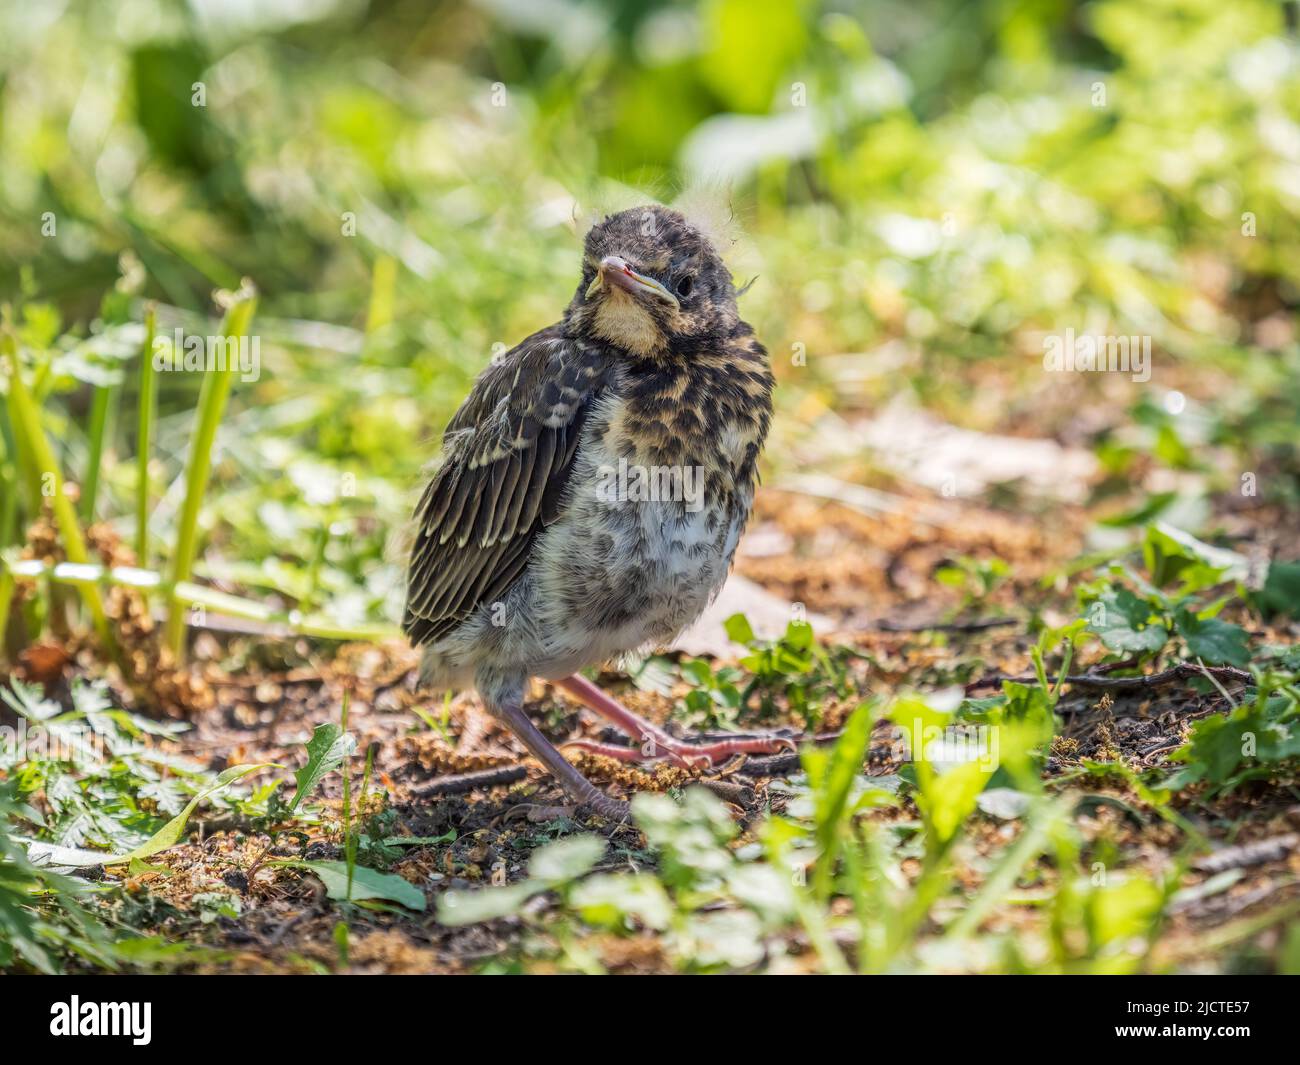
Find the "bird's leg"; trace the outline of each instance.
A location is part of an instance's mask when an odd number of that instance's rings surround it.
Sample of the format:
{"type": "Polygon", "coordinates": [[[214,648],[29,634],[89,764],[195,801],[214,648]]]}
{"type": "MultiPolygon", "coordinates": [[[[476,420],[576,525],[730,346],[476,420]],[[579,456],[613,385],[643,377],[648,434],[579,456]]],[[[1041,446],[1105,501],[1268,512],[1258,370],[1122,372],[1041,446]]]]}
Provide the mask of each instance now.
{"type": "Polygon", "coordinates": [[[532,722],[519,704],[513,701],[489,707],[493,716],[511,729],[543,766],[575,800],[594,809],[599,814],[614,820],[624,820],[630,815],[629,804],[608,796],[582,775],[540,731],[532,722]]]}
{"type": "Polygon", "coordinates": [[[566,745],[625,761],[651,760],[662,757],[683,768],[708,767],[736,754],[747,753],[767,754],[796,750],[797,746],[792,737],[759,733],[741,734],[721,740],[680,740],[629,710],[598,687],[577,673],[554,683],[637,742],[638,747],[625,747],[586,740],[572,741],[566,745]]]}

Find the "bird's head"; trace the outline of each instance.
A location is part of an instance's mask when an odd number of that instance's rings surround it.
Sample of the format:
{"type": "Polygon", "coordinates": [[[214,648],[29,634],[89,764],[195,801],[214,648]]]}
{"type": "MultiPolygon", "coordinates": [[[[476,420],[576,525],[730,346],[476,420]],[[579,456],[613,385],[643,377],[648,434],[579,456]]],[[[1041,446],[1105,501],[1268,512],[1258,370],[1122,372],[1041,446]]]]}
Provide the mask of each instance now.
{"type": "Polygon", "coordinates": [[[708,239],[678,212],[654,204],[610,215],[590,230],[585,241],[582,279],[567,313],[568,325],[577,334],[610,343],[634,355],[653,358],[685,356],[727,336],[738,322],[736,294],[729,271],[708,239]]]}

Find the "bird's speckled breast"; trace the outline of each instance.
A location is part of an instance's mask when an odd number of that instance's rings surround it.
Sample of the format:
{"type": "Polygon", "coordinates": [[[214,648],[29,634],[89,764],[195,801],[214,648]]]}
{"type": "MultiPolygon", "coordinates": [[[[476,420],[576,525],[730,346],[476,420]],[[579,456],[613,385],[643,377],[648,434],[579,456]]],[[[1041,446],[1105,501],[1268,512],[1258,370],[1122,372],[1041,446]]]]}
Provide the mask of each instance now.
{"type": "Polygon", "coordinates": [[[759,454],[771,419],[771,379],[763,350],[747,335],[738,339],[739,349],[696,359],[689,372],[646,375],[618,366],[590,409],[565,490],[560,518],[537,535],[525,570],[499,603],[486,604],[452,634],[425,652],[426,682],[454,686],[475,670],[480,688],[517,675],[557,679],[637,650],[665,645],[700,615],[724,582],[752,504],[759,454]]]}
{"type": "Polygon", "coordinates": [[[661,448],[642,448],[626,426],[627,401],[615,394],[602,401],[589,422],[570,483],[565,518],[540,536],[531,570],[536,580],[537,609],[553,616],[550,625],[569,631],[576,646],[589,649],[595,662],[642,646],[666,644],[701,613],[725,580],[752,502],[753,479],[737,481],[734,468],[719,469],[720,450],[671,456],[661,448]]]}

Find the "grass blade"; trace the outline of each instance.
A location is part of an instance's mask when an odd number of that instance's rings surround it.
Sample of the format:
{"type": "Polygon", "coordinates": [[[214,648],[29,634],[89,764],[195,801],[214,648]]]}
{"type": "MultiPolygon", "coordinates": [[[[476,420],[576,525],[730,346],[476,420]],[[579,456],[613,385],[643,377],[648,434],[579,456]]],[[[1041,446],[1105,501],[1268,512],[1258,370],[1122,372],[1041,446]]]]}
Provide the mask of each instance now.
{"type": "MultiPolygon", "coordinates": [[[[350,768],[351,749],[345,743],[341,765],[342,779],[342,809],[346,864],[346,898],[349,902],[352,897],[355,864],[356,842],[352,832],[352,820],[350,768]]],[[[341,717],[341,732],[344,737],[348,736],[348,725],[350,694],[346,689],[342,696],[341,717]]]]}
{"type": "Polygon", "coordinates": [[[1075,800],[1073,795],[1051,802],[1044,802],[1030,815],[1015,842],[1004,851],[999,861],[987,877],[980,891],[946,930],[945,939],[958,940],[974,933],[983,919],[1004,900],[1024,868],[1044,850],[1048,843],[1051,835],[1064,820],[1075,800]]]}
{"type": "Polygon", "coordinates": [[[374,265],[371,291],[366,324],[366,332],[368,336],[390,324],[393,318],[394,308],[394,296],[397,273],[397,262],[387,255],[378,258],[374,265]]]}
{"type": "Polygon", "coordinates": [[[16,582],[7,565],[0,559],[0,661],[6,657],[6,642],[8,621],[16,582]]]}
{"type": "Polygon", "coordinates": [[[26,521],[30,523],[40,512],[42,499],[40,477],[36,462],[31,462],[26,452],[17,406],[18,402],[14,389],[10,388],[7,397],[8,422],[5,428],[12,431],[7,439],[14,475],[22,490],[25,494],[26,521]]]}
{"type": "Polygon", "coordinates": [[[151,455],[154,423],[157,415],[156,389],[157,380],[153,364],[153,347],[156,328],[156,308],[151,304],[145,312],[145,338],[140,361],[139,404],[137,420],[136,456],[137,474],[136,519],[136,564],[141,567],[148,566],[148,535],[147,522],[149,503],[149,483],[148,468],[151,455]]]}
{"type": "MultiPolygon", "coordinates": [[[[40,423],[39,409],[23,381],[15,337],[7,331],[0,341],[12,368],[9,383],[10,407],[15,416],[15,433],[22,438],[24,451],[33,461],[33,474],[41,481],[49,484],[51,506],[59,529],[65,553],[73,564],[87,564],[89,560],[78,519],[71,502],[65,494],[63,480],[49,442],[40,423]]],[[[117,650],[97,587],[93,584],[79,585],[81,595],[91,615],[94,626],[105,648],[116,658],[117,650]]]]}
{"type": "Polygon", "coordinates": [[[0,548],[17,542],[18,474],[11,432],[7,418],[0,417],[0,548]]]}
{"type": "MultiPolygon", "coordinates": [[[[238,359],[231,359],[224,371],[215,370],[206,374],[201,388],[195,429],[186,471],[186,493],[180,516],[177,537],[173,552],[171,583],[174,587],[190,579],[197,548],[199,515],[209,479],[213,446],[235,376],[239,371],[238,359]]],[[[221,335],[222,339],[238,339],[245,335],[256,305],[256,297],[250,282],[246,282],[229,306],[222,324],[221,335]]],[[[181,658],[185,629],[184,606],[172,592],[164,636],[166,645],[177,659],[181,658]]]]}
{"type": "Polygon", "coordinates": [[[88,430],[88,454],[81,499],[81,513],[83,522],[88,526],[94,522],[105,440],[112,419],[113,409],[118,392],[118,385],[95,386],[88,430]]]}

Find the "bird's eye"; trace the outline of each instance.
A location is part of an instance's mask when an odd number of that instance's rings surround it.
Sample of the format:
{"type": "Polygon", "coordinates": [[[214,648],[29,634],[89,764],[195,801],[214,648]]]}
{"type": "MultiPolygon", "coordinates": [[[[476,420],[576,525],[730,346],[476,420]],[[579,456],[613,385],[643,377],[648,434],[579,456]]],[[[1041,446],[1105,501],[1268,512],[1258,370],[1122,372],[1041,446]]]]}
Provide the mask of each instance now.
{"type": "Polygon", "coordinates": [[[690,295],[693,285],[693,279],[691,275],[686,275],[679,280],[676,287],[678,295],[682,297],[686,297],[690,295]]]}

